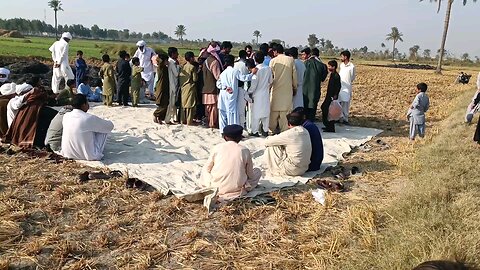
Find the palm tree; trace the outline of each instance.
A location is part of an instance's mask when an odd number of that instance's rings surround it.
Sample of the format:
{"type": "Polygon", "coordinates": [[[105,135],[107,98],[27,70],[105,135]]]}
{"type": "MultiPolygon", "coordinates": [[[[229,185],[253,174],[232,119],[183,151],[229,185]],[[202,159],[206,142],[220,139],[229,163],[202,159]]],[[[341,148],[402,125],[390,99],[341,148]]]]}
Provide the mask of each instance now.
{"type": "Polygon", "coordinates": [[[186,27],[183,25],[177,25],[176,30],[174,33],[180,40],[182,45],[183,45],[183,36],[187,35],[186,34],[186,27]]]}
{"type": "Polygon", "coordinates": [[[262,36],[259,30],[255,30],[253,33],[253,36],[256,37],[256,44],[258,44],[258,41],[259,37],[263,37],[262,36]]]}
{"type": "MultiPolygon", "coordinates": [[[[447,6],[445,19],[444,24],[444,29],[441,44],[440,53],[436,70],[435,72],[439,74],[441,74],[441,70],[444,54],[446,41],[449,25],[452,6],[454,0],[446,0],[447,2],[447,6]]],[[[430,0],[430,2],[438,2],[437,14],[438,13],[439,13],[441,6],[442,0],[430,0]]],[[[467,5],[467,0],[463,0],[463,5],[467,5]]],[[[420,0],[420,2],[424,1],[425,0],[420,0]]],[[[477,0],[473,0],[474,3],[477,0]]]]}
{"type": "Polygon", "coordinates": [[[403,42],[403,38],[402,40],[403,35],[398,29],[397,27],[392,27],[391,29],[391,33],[387,34],[387,36],[386,40],[388,41],[392,40],[393,42],[393,49],[392,58],[395,63],[395,51],[396,43],[399,41],[403,42]]]}
{"type": "Polygon", "coordinates": [[[55,34],[57,40],[58,38],[58,34],[57,17],[57,12],[59,11],[63,11],[62,4],[60,0],[51,0],[48,2],[48,6],[52,9],[53,9],[55,16],[55,34]]]}

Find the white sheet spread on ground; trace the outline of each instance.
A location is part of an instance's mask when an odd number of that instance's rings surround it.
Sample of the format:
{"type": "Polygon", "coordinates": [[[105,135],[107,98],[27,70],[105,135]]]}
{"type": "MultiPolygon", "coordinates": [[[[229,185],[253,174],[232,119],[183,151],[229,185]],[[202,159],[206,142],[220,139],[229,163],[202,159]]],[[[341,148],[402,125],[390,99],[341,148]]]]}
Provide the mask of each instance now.
{"type": "MultiPolygon", "coordinates": [[[[115,127],[107,142],[103,160],[99,162],[84,162],[90,166],[99,167],[106,166],[112,170],[128,171],[129,177],[136,177],[146,182],[164,194],[170,192],[179,197],[183,197],[190,201],[203,198],[205,191],[196,184],[202,168],[214,146],[224,141],[217,130],[201,127],[191,127],[180,125],[165,126],[153,123],[153,111],[156,105],[145,105],[136,108],[128,107],[115,107],[111,108],[93,105],[89,112],[98,116],[112,121],[115,127]]],[[[349,126],[337,126],[337,133],[322,133],[325,152],[324,160],[320,171],[308,173],[301,177],[271,177],[266,172],[263,160],[264,146],[264,138],[245,138],[241,143],[251,151],[254,159],[254,166],[262,168],[263,176],[258,187],[246,196],[251,197],[301,183],[305,184],[310,178],[322,172],[329,166],[336,166],[338,161],[343,159],[342,154],[350,152],[353,147],[362,145],[381,132],[382,130],[349,126]]]]}

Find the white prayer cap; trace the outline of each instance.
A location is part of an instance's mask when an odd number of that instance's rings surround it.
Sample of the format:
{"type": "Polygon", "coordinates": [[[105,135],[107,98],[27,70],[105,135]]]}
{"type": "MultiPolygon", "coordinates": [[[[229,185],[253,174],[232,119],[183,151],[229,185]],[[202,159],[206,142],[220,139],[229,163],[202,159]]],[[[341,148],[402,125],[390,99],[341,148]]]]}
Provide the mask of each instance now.
{"type": "Polygon", "coordinates": [[[3,84],[0,88],[0,91],[1,95],[7,95],[14,94],[16,91],[16,84],[14,83],[5,83],[7,84],[3,84]]]}
{"type": "Polygon", "coordinates": [[[0,77],[0,82],[3,83],[7,81],[8,79],[9,73],[10,75],[10,70],[9,70],[5,68],[0,68],[0,75],[5,75],[5,77],[0,77]]]}
{"type": "Polygon", "coordinates": [[[136,45],[138,47],[146,46],[146,42],[143,40],[141,40],[137,42],[136,45]]]}
{"type": "Polygon", "coordinates": [[[66,38],[71,40],[72,39],[72,35],[68,32],[64,32],[62,35],[62,38],[66,38]]]}
{"type": "Polygon", "coordinates": [[[15,91],[17,95],[21,95],[33,89],[33,86],[29,85],[31,84],[24,83],[20,85],[17,85],[16,87],[16,91],[15,91]]]}

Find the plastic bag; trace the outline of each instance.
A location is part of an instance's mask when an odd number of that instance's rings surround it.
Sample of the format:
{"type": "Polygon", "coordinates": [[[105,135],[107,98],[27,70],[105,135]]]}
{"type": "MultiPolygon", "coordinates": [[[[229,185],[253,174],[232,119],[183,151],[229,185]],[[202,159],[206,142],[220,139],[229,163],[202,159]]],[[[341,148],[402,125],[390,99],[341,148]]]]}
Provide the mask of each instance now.
{"type": "Polygon", "coordinates": [[[331,121],[337,121],[342,118],[342,107],[339,102],[338,100],[333,100],[330,105],[329,107],[328,120],[331,121]]]}

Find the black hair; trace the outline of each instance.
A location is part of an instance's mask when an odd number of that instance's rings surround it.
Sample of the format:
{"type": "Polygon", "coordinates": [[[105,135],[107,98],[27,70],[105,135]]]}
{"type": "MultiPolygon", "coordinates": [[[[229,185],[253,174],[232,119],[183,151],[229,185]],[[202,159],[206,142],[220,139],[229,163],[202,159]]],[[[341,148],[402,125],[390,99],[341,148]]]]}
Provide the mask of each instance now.
{"type": "Polygon", "coordinates": [[[92,78],[90,84],[91,87],[103,87],[103,83],[101,79],[99,78],[92,78]]]}
{"type": "Polygon", "coordinates": [[[266,43],[262,43],[259,48],[259,49],[264,55],[264,56],[268,54],[269,45],[266,43]]]}
{"type": "Polygon", "coordinates": [[[279,43],[273,42],[272,41],[269,45],[269,48],[275,49],[273,48],[279,43]]]}
{"type": "Polygon", "coordinates": [[[131,59],[132,63],[132,64],[137,65],[141,64],[140,63],[140,59],[137,57],[135,57],[131,59]]]}
{"type": "Polygon", "coordinates": [[[239,53],[239,58],[243,59],[247,58],[247,52],[244,50],[240,50],[239,53]]]}
{"type": "Polygon", "coordinates": [[[294,47],[292,47],[288,50],[290,51],[290,55],[294,58],[298,58],[298,48],[294,47]]]}
{"type": "Polygon", "coordinates": [[[259,51],[255,53],[254,57],[255,61],[259,64],[263,63],[265,59],[265,56],[263,52],[261,51],[259,51]]]}
{"type": "Polygon", "coordinates": [[[40,84],[41,80],[42,79],[38,76],[34,76],[29,79],[25,82],[33,87],[37,87],[40,84]]]}
{"type": "Polygon", "coordinates": [[[88,76],[84,76],[81,80],[82,81],[80,82],[85,84],[91,80],[92,79],[88,76]]]}
{"type": "Polygon", "coordinates": [[[290,49],[291,48],[286,48],[288,49],[285,49],[284,53],[286,56],[290,56],[291,58],[292,55],[290,49]]]}
{"type": "Polygon", "coordinates": [[[102,61],[105,62],[110,62],[110,58],[108,54],[104,54],[102,57],[102,61]]]}
{"type": "Polygon", "coordinates": [[[351,53],[347,50],[343,51],[339,54],[344,56],[347,57],[350,61],[351,55],[351,53]]]}
{"type": "Polygon", "coordinates": [[[233,55],[226,55],[225,58],[225,65],[228,66],[233,66],[235,61],[235,59],[233,55]]]}
{"type": "Polygon", "coordinates": [[[159,58],[163,61],[161,62],[168,60],[168,55],[167,55],[163,53],[161,54],[159,54],[158,57],[159,58]]]}
{"type": "Polygon", "coordinates": [[[312,54],[315,56],[319,57],[320,56],[320,52],[318,48],[313,48],[312,50],[312,54]]]}
{"type": "Polygon", "coordinates": [[[125,57],[128,58],[130,58],[131,57],[129,53],[126,53],[125,57]]]}
{"type": "Polygon", "coordinates": [[[185,56],[184,56],[187,61],[191,61],[189,60],[195,57],[195,56],[193,52],[189,51],[185,53],[185,56]]]}
{"type": "Polygon", "coordinates": [[[122,59],[125,59],[127,55],[127,52],[125,50],[121,50],[118,55],[120,55],[118,56],[122,59]]]}
{"type": "Polygon", "coordinates": [[[174,47],[169,47],[168,49],[168,53],[167,51],[169,57],[172,57],[173,54],[178,53],[178,49],[174,47]]]}
{"type": "Polygon", "coordinates": [[[79,50],[77,51],[77,55],[83,55],[84,54],[83,51],[79,50]]]}
{"type": "Polygon", "coordinates": [[[304,120],[300,113],[296,112],[297,113],[291,113],[287,115],[287,120],[289,125],[294,126],[301,126],[303,124],[304,120]]]}
{"type": "Polygon", "coordinates": [[[88,103],[87,98],[85,95],[81,94],[77,94],[73,96],[72,101],[72,107],[76,109],[81,109],[81,108],[83,105],[88,103]]]}
{"type": "Polygon", "coordinates": [[[247,68],[251,69],[255,68],[256,64],[255,66],[255,61],[253,59],[249,58],[250,59],[246,59],[246,64],[247,68]]]}
{"type": "Polygon", "coordinates": [[[251,45],[246,45],[245,48],[246,51],[248,49],[253,50],[253,49],[251,45]]]}
{"type": "Polygon", "coordinates": [[[284,53],[284,47],[280,44],[274,44],[272,48],[273,48],[273,51],[277,51],[276,52],[281,54],[284,53]]]}
{"type": "Polygon", "coordinates": [[[328,66],[329,65],[335,68],[336,70],[338,68],[338,64],[336,60],[331,60],[328,62],[328,66]]]}
{"type": "Polygon", "coordinates": [[[220,47],[222,49],[232,49],[233,47],[232,43],[229,41],[223,41],[220,47]]]}
{"type": "Polygon", "coordinates": [[[311,49],[307,47],[308,48],[303,49],[301,52],[306,54],[309,55],[311,54],[311,49]]]}
{"type": "Polygon", "coordinates": [[[77,82],[73,79],[69,79],[68,81],[67,79],[66,85],[70,87],[70,86],[74,86],[76,83],[77,82]]]}
{"type": "Polygon", "coordinates": [[[296,115],[300,117],[302,120],[303,122],[306,117],[306,115],[304,107],[298,107],[294,109],[291,113],[292,115],[296,115]]]}
{"type": "Polygon", "coordinates": [[[417,89],[421,91],[422,92],[426,92],[428,88],[428,85],[425,83],[420,83],[418,84],[417,85],[417,89]]]}

